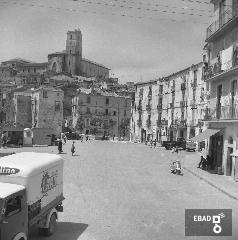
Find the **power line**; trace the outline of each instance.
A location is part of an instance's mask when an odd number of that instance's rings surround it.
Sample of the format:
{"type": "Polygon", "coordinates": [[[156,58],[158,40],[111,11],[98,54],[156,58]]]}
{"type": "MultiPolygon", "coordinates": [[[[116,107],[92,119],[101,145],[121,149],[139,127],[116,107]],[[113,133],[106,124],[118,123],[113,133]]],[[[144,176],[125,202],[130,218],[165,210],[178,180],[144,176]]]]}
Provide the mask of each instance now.
{"type": "MultiPolygon", "coordinates": [[[[34,7],[39,7],[51,9],[54,9],[58,11],[63,11],[76,12],[81,12],[90,14],[103,15],[110,15],[115,16],[132,18],[137,19],[144,19],[157,20],[162,20],[176,22],[188,22],[184,20],[178,20],[171,18],[155,18],[151,17],[137,16],[133,15],[116,13],[112,12],[110,13],[95,11],[90,11],[81,9],[69,8],[63,8],[51,6],[43,5],[45,4],[39,4],[27,3],[17,2],[15,1],[10,3],[16,5],[34,7]]],[[[199,21],[188,21],[194,23],[205,24],[207,25],[209,23],[202,23],[199,21]]],[[[164,13],[175,14],[175,12],[169,12],[165,10],[165,11],[161,12],[164,13]]],[[[3,1],[5,2],[0,2],[0,6],[2,4],[9,4],[9,2],[3,1]]],[[[182,12],[181,14],[183,14],[182,12]]]]}
{"type": "MultiPolygon", "coordinates": [[[[180,14],[187,15],[203,17],[205,16],[203,14],[184,12],[179,12],[173,11],[163,10],[156,8],[157,9],[152,8],[138,7],[134,6],[118,5],[114,3],[93,2],[90,0],[89,1],[83,0],[77,0],[77,2],[81,2],[87,4],[94,5],[98,5],[102,6],[103,5],[109,7],[118,7],[126,9],[134,9],[143,11],[143,10],[147,11],[156,12],[161,12],[176,13],[180,14]]],[[[180,10],[195,11],[199,11],[205,13],[210,13],[213,11],[210,11],[199,9],[192,8],[178,7],[167,5],[157,4],[153,5],[149,4],[145,4],[147,5],[159,7],[159,6],[163,7],[176,9],[180,10]]],[[[132,4],[136,3],[134,1],[129,1],[128,3],[132,4]]],[[[118,2],[118,0],[113,0],[114,2],[118,2]]],[[[123,2],[125,3],[126,1],[124,0],[123,2]]],[[[213,16],[209,16],[207,17],[211,17],[213,16]]]]}

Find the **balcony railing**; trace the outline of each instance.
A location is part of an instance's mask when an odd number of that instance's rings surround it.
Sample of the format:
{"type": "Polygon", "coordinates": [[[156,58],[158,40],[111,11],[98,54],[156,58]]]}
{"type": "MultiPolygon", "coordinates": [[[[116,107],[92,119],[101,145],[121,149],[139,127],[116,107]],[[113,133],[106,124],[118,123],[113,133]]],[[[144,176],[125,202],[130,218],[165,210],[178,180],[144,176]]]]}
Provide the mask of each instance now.
{"type": "Polygon", "coordinates": [[[157,107],[158,112],[159,111],[163,109],[163,105],[162,104],[158,104],[157,107]]]}
{"type": "Polygon", "coordinates": [[[187,84],[183,83],[181,85],[181,90],[185,90],[186,89],[186,85],[187,84]]]}
{"type": "Polygon", "coordinates": [[[238,14],[237,13],[233,14],[232,12],[232,8],[228,8],[224,13],[219,16],[219,19],[218,19],[211,24],[207,29],[207,36],[206,34],[207,39],[217,31],[221,28],[234,17],[238,14]]]}
{"type": "Polygon", "coordinates": [[[174,103],[169,103],[169,108],[174,108],[174,103]]]}
{"type": "Polygon", "coordinates": [[[151,127],[151,119],[149,117],[146,121],[146,125],[148,128],[151,127]]]}
{"type": "Polygon", "coordinates": [[[182,108],[186,107],[187,103],[186,105],[186,101],[180,101],[180,107],[182,108]]]}
{"type": "Polygon", "coordinates": [[[197,108],[196,101],[195,100],[191,100],[190,103],[191,110],[192,109],[196,109],[197,108]]]}
{"type": "Polygon", "coordinates": [[[196,82],[192,82],[191,84],[191,88],[194,89],[197,87],[197,83],[196,82]]]}
{"type": "Polygon", "coordinates": [[[209,121],[210,120],[238,120],[238,104],[236,103],[237,104],[233,104],[225,106],[219,106],[219,105],[213,108],[210,108],[206,109],[204,119],[205,120],[209,121]]]}
{"type": "Polygon", "coordinates": [[[205,66],[203,68],[203,80],[207,80],[211,78],[224,72],[227,72],[237,67],[238,65],[238,52],[236,49],[233,53],[232,62],[231,68],[225,71],[221,70],[221,62],[219,61],[214,64],[215,65],[205,66]]]}
{"type": "Polygon", "coordinates": [[[146,110],[147,112],[151,112],[152,109],[150,104],[147,104],[146,106],[146,110]]]}
{"type": "Polygon", "coordinates": [[[140,112],[142,112],[142,106],[140,105],[138,105],[137,110],[140,112]]]}
{"type": "Polygon", "coordinates": [[[140,119],[138,121],[137,119],[137,124],[140,128],[142,125],[142,120],[140,119]]]}
{"type": "Polygon", "coordinates": [[[157,120],[157,124],[158,128],[160,126],[167,126],[168,124],[168,120],[157,120]]]}

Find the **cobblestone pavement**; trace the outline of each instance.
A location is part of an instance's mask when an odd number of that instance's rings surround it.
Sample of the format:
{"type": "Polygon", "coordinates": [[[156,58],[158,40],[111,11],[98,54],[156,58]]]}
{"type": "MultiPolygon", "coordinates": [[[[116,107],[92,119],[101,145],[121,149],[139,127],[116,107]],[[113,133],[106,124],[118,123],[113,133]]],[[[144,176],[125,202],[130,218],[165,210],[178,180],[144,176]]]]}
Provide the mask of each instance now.
{"type": "MultiPolygon", "coordinates": [[[[169,162],[172,157],[170,152],[160,148],[155,149],[141,144],[119,143],[96,141],[83,143],[76,141],[76,155],[72,157],[70,151],[71,142],[69,141],[63,147],[65,154],[60,155],[65,159],[64,176],[64,192],[66,199],[64,203],[64,213],[60,214],[59,221],[55,235],[46,239],[53,240],[138,240],[177,240],[185,239],[184,232],[184,212],[186,208],[233,208],[233,237],[209,237],[191,237],[200,240],[209,239],[238,239],[238,230],[236,226],[238,219],[237,201],[230,198],[188,172],[184,172],[183,176],[172,175],[169,170],[169,162]]],[[[7,149],[3,151],[33,151],[57,153],[57,147],[39,147],[35,148],[7,149]]],[[[37,231],[33,231],[29,240],[36,240],[45,239],[38,236],[37,231]]],[[[181,159],[187,157],[193,157],[193,153],[180,152],[181,159]]]]}

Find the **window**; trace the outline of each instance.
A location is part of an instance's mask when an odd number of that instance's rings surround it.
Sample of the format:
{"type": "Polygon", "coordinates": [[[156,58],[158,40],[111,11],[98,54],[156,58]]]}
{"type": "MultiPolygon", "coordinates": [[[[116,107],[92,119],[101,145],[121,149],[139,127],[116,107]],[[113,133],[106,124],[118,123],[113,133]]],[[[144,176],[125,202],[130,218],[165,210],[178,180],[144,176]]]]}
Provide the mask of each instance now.
{"type": "Polygon", "coordinates": [[[12,198],[7,201],[5,215],[6,217],[11,216],[21,211],[21,200],[20,196],[18,196],[13,198],[12,198]]]}
{"type": "Polygon", "coordinates": [[[43,98],[48,98],[47,91],[45,89],[43,92],[43,98]]]}
{"type": "Polygon", "coordinates": [[[87,96],[87,103],[90,104],[91,102],[91,97],[89,96],[87,96]]]}
{"type": "Polygon", "coordinates": [[[90,108],[87,107],[86,112],[88,114],[92,113],[91,112],[90,108]]]}
{"type": "Polygon", "coordinates": [[[72,35],[70,35],[70,39],[72,40],[72,35]]]}
{"type": "Polygon", "coordinates": [[[70,60],[69,62],[69,67],[70,65],[70,60]]]}
{"type": "Polygon", "coordinates": [[[36,68],[34,68],[34,73],[36,73],[36,68]]]}
{"type": "Polygon", "coordinates": [[[28,68],[28,72],[30,73],[30,68],[28,68]]]}
{"type": "Polygon", "coordinates": [[[113,111],[113,115],[116,116],[116,111],[113,111]]]}
{"type": "Polygon", "coordinates": [[[105,115],[108,115],[108,109],[105,109],[105,115]]]}
{"type": "Polygon", "coordinates": [[[126,116],[126,110],[124,110],[124,116],[126,116]]]}
{"type": "Polygon", "coordinates": [[[55,111],[60,111],[60,101],[55,101],[55,111]]]}
{"type": "Polygon", "coordinates": [[[109,98],[106,98],[106,104],[109,104],[109,98]]]}
{"type": "Polygon", "coordinates": [[[71,49],[70,51],[70,55],[72,53],[71,49]]]}

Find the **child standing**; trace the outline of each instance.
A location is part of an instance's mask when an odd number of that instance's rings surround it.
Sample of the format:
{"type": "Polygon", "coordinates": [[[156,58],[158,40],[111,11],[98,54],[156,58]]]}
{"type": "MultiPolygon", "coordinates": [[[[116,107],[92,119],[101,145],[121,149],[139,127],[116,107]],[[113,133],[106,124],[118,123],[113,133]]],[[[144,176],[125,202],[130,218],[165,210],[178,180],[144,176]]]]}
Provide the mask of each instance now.
{"type": "Polygon", "coordinates": [[[75,151],[75,144],[74,146],[75,142],[74,140],[71,147],[71,149],[72,157],[75,151]]]}

